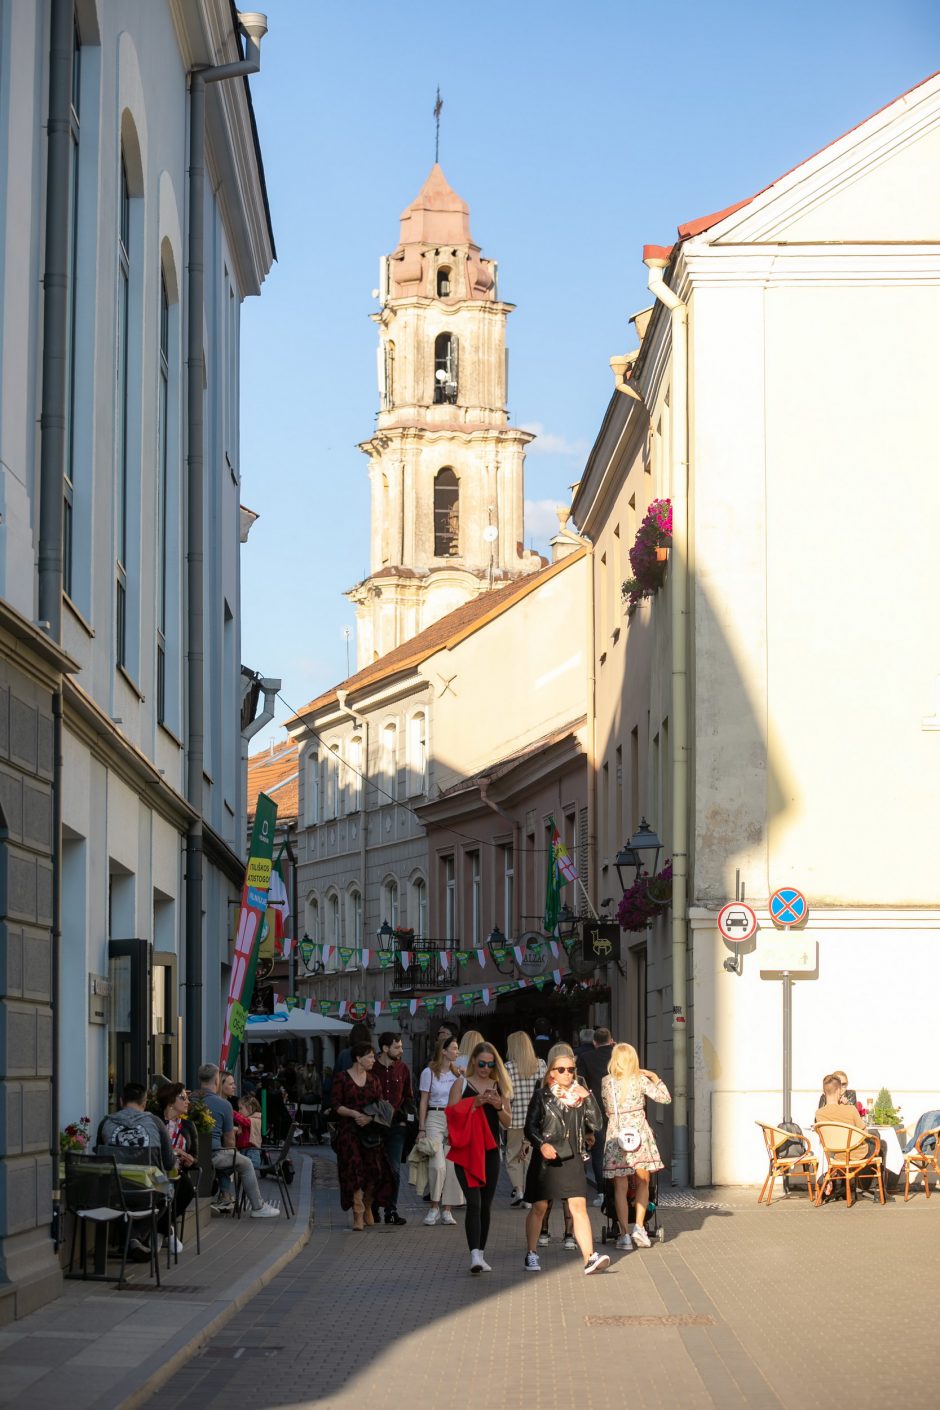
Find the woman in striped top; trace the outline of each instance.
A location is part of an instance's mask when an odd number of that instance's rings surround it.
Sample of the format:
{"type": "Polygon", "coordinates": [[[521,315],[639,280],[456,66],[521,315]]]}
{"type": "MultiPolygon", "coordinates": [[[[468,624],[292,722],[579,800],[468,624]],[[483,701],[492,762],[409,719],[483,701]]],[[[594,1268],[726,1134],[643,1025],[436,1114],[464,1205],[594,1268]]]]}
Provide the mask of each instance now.
{"type": "Polygon", "coordinates": [[[523,1031],[517,1031],[510,1034],[507,1041],[507,1057],[506,1068],[512,1083],[512,1102],[511,1121],[506,1140],[506,1167],[512,1183],[511,1206],[529,1209],[523,1194],[531,1150],[524,1137],[525,1119],[534,1090],[544,1077],[546,1069],[544,1060],[538,1058],[528,1034],[523,1031]]]}

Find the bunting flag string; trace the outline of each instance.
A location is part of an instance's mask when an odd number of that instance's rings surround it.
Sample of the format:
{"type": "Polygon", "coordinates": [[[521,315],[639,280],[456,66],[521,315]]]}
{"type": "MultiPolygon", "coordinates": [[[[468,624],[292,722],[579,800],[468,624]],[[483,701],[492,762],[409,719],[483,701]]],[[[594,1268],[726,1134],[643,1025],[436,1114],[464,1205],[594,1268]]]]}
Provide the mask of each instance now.
{"type": "MultiPolygon", "coordinates": [[[[456,972],[464,970],[474,956],[484,971],[490,959],[498,968],[512,957],[521,966],[528,961],[541,962],[550,955],[556,961],[561,953],[559,943],[553,939],[534,941],[526,945],[511,945],[487,947],[476,946],[465,949],[450,947],[439,949],[409,947],[396,950],[385,950],[312,941],[305,939],[298,946],[305,968],[309,971],[319,964],[326,968],[337,965],[345,969],[351,965],[367,967],[375,961],[382,970],[391,969],[397,957],[405,973],[413,966],[423,971],[431,968],[436,958],[445,972],[451,972],[451,959],[456,972]]],[[[567,952],[571,942],[561,942],[567,952]]]]}
{"type": "Polygon", "coordinates": [[[395,998],[384,1000],[356,1000],[310,997],[304,1001],[275,995],[275,1008],[287,1009],[302,1003],[306,1011],[360,1021],[371,1011],[377,1019],[384,1015],[399,1016],[405,1012],[415,1016],[421,1011],[431,1013],[442,1010],[449,1013],[457,1006],[480,1004],[488,1005],[504,995],[532,988],[540,992],[549,984],[560,985],[570,972],[557,969],[550,974],[533,977],[523,977],[475,987],[465,987],[407,998],[395,998]]]}

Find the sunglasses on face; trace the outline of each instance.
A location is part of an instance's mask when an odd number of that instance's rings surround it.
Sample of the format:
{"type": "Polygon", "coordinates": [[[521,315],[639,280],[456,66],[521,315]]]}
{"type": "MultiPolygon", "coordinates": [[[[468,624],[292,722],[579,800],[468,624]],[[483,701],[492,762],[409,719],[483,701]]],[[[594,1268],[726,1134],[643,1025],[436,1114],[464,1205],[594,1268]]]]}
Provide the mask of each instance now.
{"type": "Polygon", "coordinates": [[[576,1066],[558,1066],[553,1070],[559,1073],[569,1073],[573,1074],[576,1070],[576,1066]]]}
{"type": "Polygon", "coordinates": [[[495,1061],[481,1059],[477,1059],[477,1065],[482,1068],[495,1068],[495,1061]]]}

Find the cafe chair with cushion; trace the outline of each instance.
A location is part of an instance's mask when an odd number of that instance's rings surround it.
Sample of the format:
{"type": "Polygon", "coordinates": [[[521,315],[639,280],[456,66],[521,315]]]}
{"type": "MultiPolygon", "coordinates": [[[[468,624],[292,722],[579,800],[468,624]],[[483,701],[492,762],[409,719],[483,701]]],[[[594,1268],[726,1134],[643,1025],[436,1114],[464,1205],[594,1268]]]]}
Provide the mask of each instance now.
{"type": "MultiPolygon", "coordinates": [[[[812,1129],[817,1133],[826,1159],[827,1169],[825,1177],[818,1181],[816,1200],[817,1207],[821,1202],[826,1184],[831,1180],[845,1180],[846,1206],[851,1207],[853,1200],[853,1184],[861,1176],[872,1175],[876,1177],[880,1204],[886,1204],[883,1174],[883,1161],[880,1153],[868,1153],[868,1144],[873,1137],[853,1124],[833,1121],[815,1123],[812,1129]]],[[[875,1135],[876,1151],[880,1152],[880,1142],[875,1135]]]]}
{"type": "MultiPolygon", "coordinates": [[[[74,1219],[67,1277],[88,1278],[87,1263],[86,1228],[90,1223],[96,1230],[96,1237],[107,1239],[106,1226],[120,1221],[123,1226],[121,1267],[117,1282],[119,1287],[124,1286],[127,1257],[133,1230],[138,1225],[145,1226],[149,1232],[150,1266],[158,1287],[160,1282],[156,1219],[157,1201],[153,1189],[134,1193],[134,1208],[129,1206],[115,1157],[66,1153],[65,1206],[74,1219]],[[73,1272],[76,1238],[80,1228],[80,1273],[73,1272]]],[[[100,1280],[107,1277],[106,1272],[92,1275],[100,1280]]]]}
{"type": "Polygon", "coordinates": [[[906,1203],[910,1197],[910,1184],[912,1175],[915,1179],[919,1173],[922,1177],[925,1194],[929,1200],[930,1194],[929,1174],[934,1173],[940,1184],[940,1166],[937,1161],[940,1154],[940,1127],[934,1127],[922,1132],[918,1138],[913,1150],[904,1153],[905,1192],[904,1197],[906,1203]],[[931,1149],[924,1150],[925,1142],[931,1149]]]}
{"type": "Polygon", "coordinates": [[[816,1195],[816,1185],[817,1157],[812,1153],[808,1137],[761,1122],[756,1122],[762,1133],[769,1161],[769,1169],[757,1201],[770,1204],[776,1179],[797,1176],[806,1178],[808,1195],[812,1200],[816,1195]],[[783,1154],[791,1142],[802,1147],[801,1153],[783,1154]]]}

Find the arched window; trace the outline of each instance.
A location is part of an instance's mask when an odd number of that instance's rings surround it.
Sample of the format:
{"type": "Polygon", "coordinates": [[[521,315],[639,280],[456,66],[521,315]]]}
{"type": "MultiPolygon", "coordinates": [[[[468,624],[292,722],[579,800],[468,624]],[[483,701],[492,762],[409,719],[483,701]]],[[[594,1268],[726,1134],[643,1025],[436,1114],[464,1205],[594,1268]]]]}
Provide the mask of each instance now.
{"type": "Polygon", "coordinates": [[[397,726],[393,721],[384,725],[381,738],[382,753],[381,766],[382,785],[387,796],[393,799],[397,797],[397,726]]]}
{"type": "Polygon", "coordinates": [[[349,742],[347,755],[349,766],[346,771],[346,784],[347,812],[356,812],[362,809],[362,741],[361,736],[355,735],[349,742]]]}
{"type": "Polygon", "coordinates": [[[320,921],[319,902],[317,896],[308,896],[306,903],[306,913],[305,934],[316,943],[320,943],[321,938],[320,929],[320,921]]]}
{"type": "Polygon", "coordinates": [[[335,893],[327,897],[327,924],[326,943],[330,945],[337,945],[341,943],[340,932],[340,917],[339,898],[335,893]]]}
{"type": "Polygon", "coordinates": [[[388,878],[383,885],[382,892],[383,919],[387,919],[392,929],[397,929],[399,925],[399,889],[397,880],[393,878],[388,878]]]}
{"type": "Polygon", "coordinates": [[[456,337],[450,333],[440,333],[435,340],[434,349],[434,391],[433,400],[435,404],[449,403],[453,404],[457,402],[458,383],[458,346],[456,337]]]}
{"type": "Polygon", "coordinates": [[[412,884],[412,894],[409,909],[409,919],[412,923],[417,939],[427,939],[428,923],[428,906],[427,885],[423,878],[418,877],[412,884]]]}
{"type": "Polygon", "coordinates": [[[318,752],[314,750],[306,756],[305,789],[305,820],[309,826],[320,822],[320,768],[318,752]]]}
{"type": "Polygon", "coordinates": [[[347,894],[347,907],[346,928],[347,944],[356,947],[361,947],[363,935],[362,924],[363,920],[362,895],[358,888],[354,887],[347,894]]]}
{"type": "Polygon", "coordinates": [[[396,351],[394,341],[389,341],[386,346],[385,359],[385,374],[384,399],[386,409],[394,408],[395,404],[395,363],[396,351]]]}
{"type": "Polygon", "coordinates": [[[409,766],[410,796],[422,795],[427,789],[427,738],[426,717],[423,711],[412,716],[409,722],[408,759],[409,766]]]}
{"type": "Polygon", "coordinates": [[[459,555],[459,484],[455,472],[449,467],[444,467],[435,475],[434,488],[434,553],[436,557],[450,557],[459,555]]]}
{"type": "Polygon", "coordinates": [[[440,267],[437,272],[437,296],[441,298],[445,298],[449,297],[452,291],[451,278],[451,270],[447,267],[440,267]]]}

